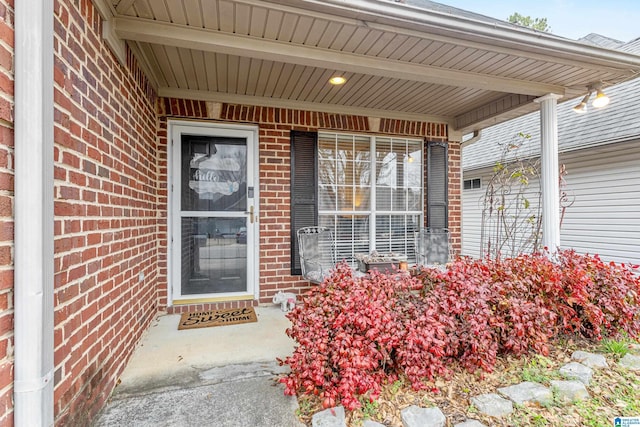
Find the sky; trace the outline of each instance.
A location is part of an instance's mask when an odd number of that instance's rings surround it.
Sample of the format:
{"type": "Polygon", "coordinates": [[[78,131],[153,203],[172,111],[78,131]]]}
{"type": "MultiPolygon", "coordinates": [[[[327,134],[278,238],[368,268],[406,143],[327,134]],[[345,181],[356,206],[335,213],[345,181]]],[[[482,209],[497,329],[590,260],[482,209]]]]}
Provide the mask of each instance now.
{"type": "Polygon", "coordinates": [[[498,0],[434,0],[434,1],[499,19],[506,20],[511,15],[516,12],[522,15],[534,18],[546,18],[553,34],[573,39],[577,39],[593,32],[622,41],[627,42],[640,37],[640,0],[634,0],[498,0]]]}

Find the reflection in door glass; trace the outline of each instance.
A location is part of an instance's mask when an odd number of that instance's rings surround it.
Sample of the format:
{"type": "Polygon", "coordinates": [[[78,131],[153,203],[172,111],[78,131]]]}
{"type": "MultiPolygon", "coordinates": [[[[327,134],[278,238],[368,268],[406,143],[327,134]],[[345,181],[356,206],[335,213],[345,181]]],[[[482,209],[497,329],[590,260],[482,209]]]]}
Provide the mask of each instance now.
{"type": "Polygon", "coordinates": [[[204,218],[182,217],[182,295],[237,292],[246,292],[247,276],[247,237],[246,218],[224,218],[214,217],[204,218]]]}
{"type": "Polygon", "coordinates": [[[246,139],[221,137],[182,135],[182,174],[181,179],[182,211],[247,211],[246,195],[247,157],[246,139]]]}

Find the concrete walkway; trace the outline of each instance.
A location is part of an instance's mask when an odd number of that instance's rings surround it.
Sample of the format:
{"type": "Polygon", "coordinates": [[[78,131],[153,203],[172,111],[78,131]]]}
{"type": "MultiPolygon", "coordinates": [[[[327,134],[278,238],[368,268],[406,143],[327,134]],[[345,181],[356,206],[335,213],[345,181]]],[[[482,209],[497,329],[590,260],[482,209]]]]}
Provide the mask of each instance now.
{"type": "Polygon", "coordinates": [[[296,418],[297,400],[283,394],[284,387],[274,381],[275,376],[286,369],[277,365],[275,358],[283,358],[292,353],[293,343],[284,332],[290,323],[277,306],[256,307],[258,323],[177,331],[179,315],[163,315],[150,327],[121,377],[121,382],[116,388],[106,407],[97,418],[95,426],[203,426],[236,427],[255,426],[274,427],[303,426],[296,418]]]}

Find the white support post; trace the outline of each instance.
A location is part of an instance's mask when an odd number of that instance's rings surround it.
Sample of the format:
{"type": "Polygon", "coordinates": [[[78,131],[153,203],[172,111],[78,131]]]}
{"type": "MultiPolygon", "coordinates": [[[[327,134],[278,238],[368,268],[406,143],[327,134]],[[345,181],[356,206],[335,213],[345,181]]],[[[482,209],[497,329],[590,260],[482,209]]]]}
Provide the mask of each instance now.
{"type": "Polygon", "coordinates": [[[540,115],[541,119],[541,182],[542,204],[542,246],[547,248],[552,255],[560,248],[560,219],[559,196],[559,174],[558,151],[557,100],[562,96],[554,94],[549,94],[535,100],[541,105],[540,115]]]}
{"type": "Polygon", "coordinates": [[[14,328],[15,350],[14,383],[14,426],[50,426],[54,424],[53,379],[54,364],[53,313],[54,270],[53,265],[54,208],[53,203],[53,105],[53,0],[20,0],[15,2],[15,244],[14,282],[15,302],[14,328]]]}

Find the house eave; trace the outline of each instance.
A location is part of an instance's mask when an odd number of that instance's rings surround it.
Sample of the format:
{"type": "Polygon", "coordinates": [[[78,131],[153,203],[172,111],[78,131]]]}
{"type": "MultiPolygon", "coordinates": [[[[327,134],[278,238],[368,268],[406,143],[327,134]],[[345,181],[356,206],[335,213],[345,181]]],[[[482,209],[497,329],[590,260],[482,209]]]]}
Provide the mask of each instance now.
{"type": "Polygon", "coordinates": [[[489,23],[462,16],[447,14],[438,11],[422,9],[384,0],[351,0],[347,2],[343,0],[264,0],[272,3],[285,4],[357,19],[369,23],[388,24],[400,28],[445,36],[459,40],[464,40],[506,48],[512,52],[527,53],[533,60],[551,56],[573,64],[581,65],[586,68],[625,71],[629,78],[637,76],[640,71],[640,57],[626,52],[610,50],[568,39],[548,33],[498,22],[489,23]]]}
{"type": "Polygon", "coordinates": [[[445,69],[437,67],[392,60],[291,44],[279,41],[270,41],[259,38],[225,33],[169,23],[161,23],[147,19],[119,17],[113,19],[115,31],[121,38],[135,41],[238,55],[242,54],[252,58],[277,60],[284,62],[292,62],[314,67],[334,67],[352,72],[453,86],[462,85],[472,88],[541,96],[547,93],[559,93],[564,95],[564,88],[560,86],[511,78],[483,75],[466,71],[445,69]]]}
{"type": "Polygon", "coordinates": [[[605,87],[633,78],[640,73],[640,56],[620,51],[608,50],[457,9],[424,9],[388,0],[201,0],[179,7],[177,0],[148,4],[139,0],[94,0],[101,8],[107,31],[105,39],[121,59],[126,41],[155,88],[162,94],[170,93],[191,99],[197,94],[201,99],[292,108],[308,108],[313,111],[351,112],[368,116],[425,120],[448,124],[450,129],[459,133],[474,131],[509,120],[537,109],[532,100],[548,94],[557,94],[564,100],[583,95],[595,84],[605,87]],[[340,90],[321,85],[333,74],[344,74],[351,83],[340,90]],[[211,5],[210,21],[201,20],[204,1],[211,5]]]}

